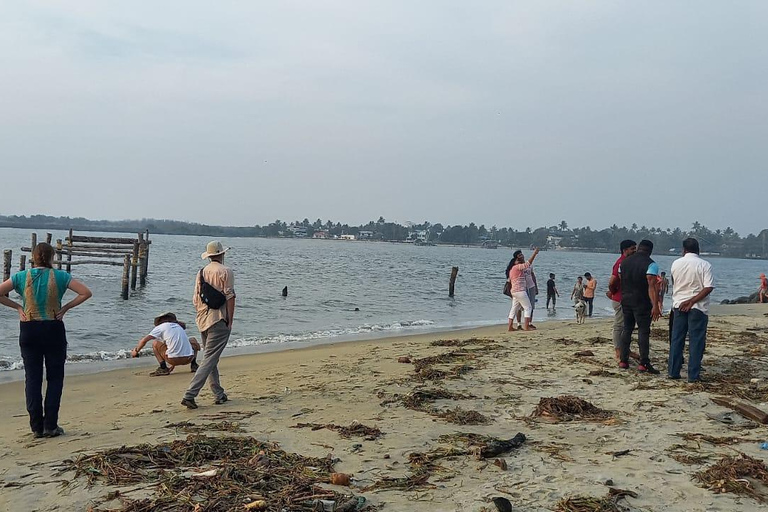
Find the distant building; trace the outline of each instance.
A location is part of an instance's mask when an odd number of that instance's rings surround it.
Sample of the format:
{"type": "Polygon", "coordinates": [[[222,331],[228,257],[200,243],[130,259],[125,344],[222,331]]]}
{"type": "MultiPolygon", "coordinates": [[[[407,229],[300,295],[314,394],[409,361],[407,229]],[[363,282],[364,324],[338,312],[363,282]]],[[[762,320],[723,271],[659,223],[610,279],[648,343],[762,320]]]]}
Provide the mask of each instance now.
{"type": "Polygon", "coordinates": [[[343,240],[354,240],[356,239],[355,235],[349,234],[341,234],[339,238],[343,240]]]}
{"type": "Polygon", "coordinates": [[[428,231],[424,230],[420,230],[418,231],[411,231],[405,241],[405,242],[412,243],[419,242],[419,243],[427,241],[428,237],[428,231]]]}
{"type": "Polygon", "coordinates": [[[363,240],[369,240],[374,238],[374,234],[376,234],[372,231],[368,231],[362,230],[358,232],[358,239],[363,240]]]}
{"type": "Polygon", "coordinates": [[[329,235],[328,231],[325,231],[321,230],[319,231],[315,231],[313,234],[312,238],[317,239],[328,239],[329,235]]]}
{"type": "Polygon", "coordinates": [[[556,249],[560,248],[560,244],[563,238],[564,237],[548,235],[547,238],[547,243],[548,247],[556,249]]]}
{"type": "Polygon", "coordinates": [[[303,238],[307,236],[307,228],[303,226],[297,225],[290,225],[292,226],[288,226],[287,230],[292,233],[294,237],[301,238],[303,238]]]}

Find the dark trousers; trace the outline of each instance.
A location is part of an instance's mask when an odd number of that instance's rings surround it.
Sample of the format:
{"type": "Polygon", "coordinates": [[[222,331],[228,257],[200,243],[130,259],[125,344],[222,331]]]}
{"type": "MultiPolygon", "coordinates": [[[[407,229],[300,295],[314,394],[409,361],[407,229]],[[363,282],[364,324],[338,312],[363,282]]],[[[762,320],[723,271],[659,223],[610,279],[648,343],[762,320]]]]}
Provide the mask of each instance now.
{"type": "Polygon", "coordinates": [[[556,296],[554,293],[550,293],[548,292],[547,294],[546,307],[549,308],[550,301],[552,302],[552,306],[555,307],[556,305],[556,296]]]}
{"type": "Polygon", "coordinates": [[[588,316],[592,318],[593,310],[593,305],[594,297],[589,298],[585,297],[584,297],[583,301],[584,300],[588,306],[588,316]]]}
{"type": "Polygon", "coordinates": [[[644,305],[635,306],[622,303],[622,309],[624,317],[624,321],[621,339],[621,351],[620,356],[621,362],[628,363],[630,352],[631,335],[637,326],[638,333],[638,341],[640,356],[640,365],[646,365],[650,364],[649,353],[649,349],[651,318],[652,307],[644,305]]]}
{"type": "Polygon", "coordinates": [[[701,363],[706,345],[706,334],[709,316],[697,309],[692,309],[688,312],[681,312],[678,308],[672,311],[674,318],[668,370],[669,377],[679,377],[681,372],[686,334],[689,338],[688,380],[694,381],[700,378],[701,363]]]}
{"type": "Polygon", "coordinates": [[[66,330],[62,321],[34,321],[20,322],[20,346],[25,372],[26,407],[30,417],[30,427],[33,432],[41,433],[45,430],[54,431],[58,426],[58,417],[64,381],[64,368],[67,350],[66,330]],[[47,385],[44,401],[42,394],[44,365],[47,385]]]}

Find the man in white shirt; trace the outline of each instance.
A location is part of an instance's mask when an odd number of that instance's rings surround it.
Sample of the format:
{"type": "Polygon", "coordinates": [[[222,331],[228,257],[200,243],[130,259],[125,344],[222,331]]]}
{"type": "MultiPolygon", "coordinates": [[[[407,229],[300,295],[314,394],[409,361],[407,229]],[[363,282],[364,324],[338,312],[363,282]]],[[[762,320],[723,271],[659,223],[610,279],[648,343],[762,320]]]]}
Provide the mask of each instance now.
{"type": "Polygon", "coordinates": [[[680,379],[686,334],[689,338],[688,383],[700,381],[701,363],[706,343],[706,334],[708,321],[709,297],[714,288],[714,283],[711,264],[699,257],[699,242],[693,238],[688,238],[683,241],[683,256],[673,262],[671,269],[673,285],[673,321],[668,369],[668,379],[680,379]]]}
{"type": "Polygon", "coordinates": [[[198,365],[196,361],[196,356],[201,347],[194,337],[188,338],[185,329],[185,324],[177,319],[175,313],[167,312],[154,319],[154,329],[146,336],[140,340],[136,348],[131,351],[131,357],[139,357],[139,353],[146,344],[151,340],[153,352],[160,366],[154,371],[149,376],[160,376],[169,375],[175,366],[180,366],[190,364],[192,373],[196,372],[198,365]]]}

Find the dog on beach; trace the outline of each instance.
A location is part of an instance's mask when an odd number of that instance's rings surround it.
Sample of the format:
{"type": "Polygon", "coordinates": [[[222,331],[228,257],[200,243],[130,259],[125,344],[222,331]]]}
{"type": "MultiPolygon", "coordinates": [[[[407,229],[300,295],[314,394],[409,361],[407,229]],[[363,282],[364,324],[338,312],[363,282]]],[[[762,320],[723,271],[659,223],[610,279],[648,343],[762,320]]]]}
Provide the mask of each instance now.
{"type": "Polygon", "coordinates": [[[587,307],[585,301],[580,300],[576,303],[575,308],[576,318],[577,324],[581,324],[585,323],[587,307]]]}

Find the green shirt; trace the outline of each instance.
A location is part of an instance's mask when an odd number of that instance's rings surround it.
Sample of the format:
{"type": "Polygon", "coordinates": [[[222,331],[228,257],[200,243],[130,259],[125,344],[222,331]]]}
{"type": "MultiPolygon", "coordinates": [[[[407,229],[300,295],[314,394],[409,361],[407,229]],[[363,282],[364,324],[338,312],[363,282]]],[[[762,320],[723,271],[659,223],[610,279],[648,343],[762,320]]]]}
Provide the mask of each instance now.
{"type": "Polygon", "coordinates": [[[61,308],[61,300],[68,287],[71,280],[71,275],[65,271],[46,268],[34,268],[15,273],[11,278],[15,291],[22,297],[22,304],[27,320],[55,320],[55,315],[61,308]]]}

